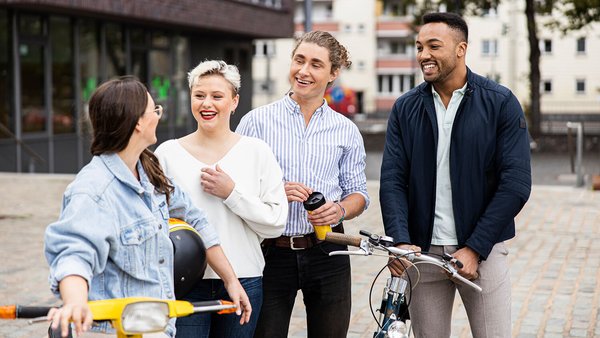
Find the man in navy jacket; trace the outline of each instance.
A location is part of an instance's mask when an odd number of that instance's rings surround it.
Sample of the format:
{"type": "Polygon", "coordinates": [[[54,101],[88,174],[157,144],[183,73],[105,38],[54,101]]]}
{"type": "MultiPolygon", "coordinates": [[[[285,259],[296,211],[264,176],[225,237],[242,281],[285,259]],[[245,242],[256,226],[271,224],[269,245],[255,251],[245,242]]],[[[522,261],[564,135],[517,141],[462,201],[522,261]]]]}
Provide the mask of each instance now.
{"type": "MultiPolygon", "coordinates": [[[[389,120],[381,172],[380,199],[386,234],[400,247],[440,254],[449,253],[465,264],[458,272],[483,288],[481,294],[451,280],[434,266],[420,265],[420,282],[412,292],[409,310],[416,337],[449,337],[451,316],[455,290],[459,291],[467,312],[474,337],[511,337],[510,308],[510,285],[507,251],[504,241],[515,236],[514,218],[528,199],[531,187],[530,154],[526,121],[520,104],[510,90],[472,72],[465,64],[469,28],[460,16],[450,13],[431,13],[425,15],[416,41],[417,59],[426,81],[395,101],[389,120]]],[[[389,266],[393,274],[400,275],[404,269],[397,260],[389,266]]]]}

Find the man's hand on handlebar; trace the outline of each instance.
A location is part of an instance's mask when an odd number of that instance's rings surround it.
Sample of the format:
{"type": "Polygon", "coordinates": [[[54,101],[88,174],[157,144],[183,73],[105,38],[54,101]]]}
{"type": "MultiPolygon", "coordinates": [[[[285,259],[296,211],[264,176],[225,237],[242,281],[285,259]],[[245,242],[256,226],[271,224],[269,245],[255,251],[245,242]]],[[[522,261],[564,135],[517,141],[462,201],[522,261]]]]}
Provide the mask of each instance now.
{"type": "MultiPolygon", "coordinates": [[[[388,267],[392,275],[398,277],[402,275],[406,269],[413,264],[404,258],[398,259],[394,257],[390,257],[388,267]]],[[[400,244],[395,247],[413,252],[415,252],[416,257],[421,255],[421,249],[419,246],[408,244],[400,244]]]]}
{"type": "Polygon", "coordinates": [[[470,248],[465,246],[455,252],[452,256],[462,262],[463,266],[462,268],[457,268],[458,273],[469,280],[473,280],[478,278],[479,276],[477,271],[479,266],[479,254],[470,248]]]}

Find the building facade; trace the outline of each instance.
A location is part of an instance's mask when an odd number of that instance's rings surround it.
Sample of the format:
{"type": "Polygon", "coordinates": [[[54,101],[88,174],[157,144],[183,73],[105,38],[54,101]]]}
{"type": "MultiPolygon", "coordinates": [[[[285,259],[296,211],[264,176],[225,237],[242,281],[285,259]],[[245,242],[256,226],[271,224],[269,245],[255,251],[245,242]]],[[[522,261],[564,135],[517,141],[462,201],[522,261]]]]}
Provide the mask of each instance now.
{"type": "MultiPolygon", "coordinates": [[[[416,62],[414,17],[416,8],[402,0],[312,0],[313,29],[330,31],[349,49],[353,65],[351,69],[343,72],[336,84],[355,90],[361,98],[359,112],[386,116],[397,98],[423,80],[420,68],[416,62]]],[[[600,68],[596,64],[600,56],[600,25],[594,24],[584,29],[564,35],[545,26],[551,17],[538,16],[538,34],[542,48],[541,65],[541,104],[543,120],[542,130],[549,133],[565,131],[566,120],[586,121],[587,131],[600,134],[600,104],[600,68]]],[[[526,108],[529,103],[529,44],[523,0],[503,0],[497,9],[488,11],[483,17],[465,16],[470,29],[467,65],[474,71],[495,80],[511,89],[526,108]]],[[[287,74],[293,41],[289,39],[256,40],[254,59],[254,78],[270,85],[255,86],[253,105],[258,106],[281,96],[289,89],[287,74]]],[[[295,13],[296,35],[304,31],[304,0],[296,0],[295,13]]]]}
{"type": "MultiPolygon", "coordinates": [[[[195,121],[189,111],[189,92],[187,82],[187,71],[203,59],[222,59],[239,67],[242,78],[239,111],[248,111],[252,105],[252,40],[259,38],[292,37],[294,0],[161,0],[128,1],[104,0],[74,2],[65,0],[0,1],[0,171],[63,173],[74,173],[89,161],[90,126],[86,121],[87,103],[93,90],[105,80],[122,75],[134,75],[145,83],[156,102],[166,109],[157,131],[159,142],[185,134],[195,129],[195,121]]],[[[232,123],[237,124],[241,114],[236,114],[232,123]]]]}

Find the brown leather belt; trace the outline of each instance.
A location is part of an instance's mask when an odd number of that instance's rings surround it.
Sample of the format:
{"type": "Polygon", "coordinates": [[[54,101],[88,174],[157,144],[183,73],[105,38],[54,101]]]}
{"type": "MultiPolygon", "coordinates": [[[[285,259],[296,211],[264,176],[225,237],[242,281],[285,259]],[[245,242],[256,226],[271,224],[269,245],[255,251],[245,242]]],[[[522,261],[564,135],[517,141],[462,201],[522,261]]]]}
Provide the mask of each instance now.
{"type": "MultiPolygon", "coordinates": [[[[301,250],[308,249],[323,242],[323,241],[317,239],[315,233],[309,233],[309,234],[293,236],[282,236],[275,238],[268,239],[264,239],[261,245],[264,247],[273,246],[281,248],[288,248],[294,250],[301,250]]],[[[340,233],[344,233],[343,224],[340,224],[332,228],[332,232],[340,233]]]]}

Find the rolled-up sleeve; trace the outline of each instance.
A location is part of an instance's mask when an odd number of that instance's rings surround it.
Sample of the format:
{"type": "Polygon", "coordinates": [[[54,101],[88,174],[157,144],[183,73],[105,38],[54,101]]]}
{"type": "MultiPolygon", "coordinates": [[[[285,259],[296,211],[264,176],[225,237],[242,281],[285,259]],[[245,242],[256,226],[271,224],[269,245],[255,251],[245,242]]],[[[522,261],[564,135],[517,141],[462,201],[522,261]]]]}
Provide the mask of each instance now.
{"type": "Polygon", "coordinates": [[[61,280],[70,275],[77,275],[83,277],[90,284],[92,276],[104,270],[110,252],[110,243],[115,237],[112,226],[98,226],[106,223],[106,219],[113,219],[108,209],[101,206],[98,200],[87,194],[79,193],[64,196],[62,210],[59,220],[51,224],[46,228],[45,237],[45,256],[50,268],[49,282],[51,290],[55,295],[59,294],[59,284],[61,280]],[[91,214],[89,210],[96,210],[91,214]]]}
{"type": "Polygon", "coordinates": [[[367,190],[365,170],[366,164],[366,154],[363,139],[357,127],[355,128],[340,161],[340,174],[339,181],[342,192],[341,200],[351,194],[356,193],[363,195],[365,202],[365,210],[369,207],[370,201],[367,190]]]}

